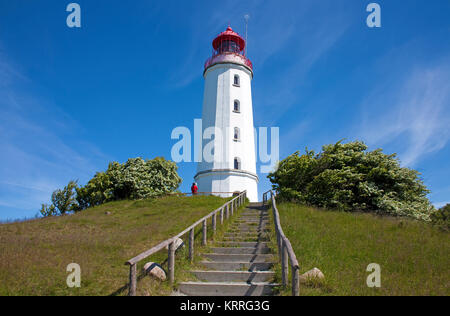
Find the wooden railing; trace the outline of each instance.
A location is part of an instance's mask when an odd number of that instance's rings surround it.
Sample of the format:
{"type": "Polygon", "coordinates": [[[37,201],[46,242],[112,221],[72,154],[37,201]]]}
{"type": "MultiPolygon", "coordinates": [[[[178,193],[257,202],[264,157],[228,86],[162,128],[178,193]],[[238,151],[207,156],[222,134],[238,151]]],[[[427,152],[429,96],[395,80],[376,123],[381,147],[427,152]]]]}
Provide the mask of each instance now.
{"type": "Polygon", "coordinates": [[[279,214],[276,204],[275,196],[274,192],[271,190],[263,194],[263,205],[266,205],[268,201],[268,196],[270,193],[270,198],[272,203],[272,207],[278,248],[279,258],[281,262],[282,272],[282,284],[285,288],[288,285],[289,263],[291,267],[292,285],[292,296],[299,296],[299,265],[297,259],[290,242],[284,233],[281,226],[279,214]]]}
{"type": "Polygon", "coordinates": [[[202,223],[202,245],[206,247],[207,241],[207,221],[211,218],[213,234],[214,235],[216,231],[217,221],[217,214],[220,213],[220,224],[224,223],[224,216],[226,220],[235,213],[234,212],[239,207],[245,203],[246,195],[246,191],[244,191],[223,205],[219,208],[202,218],[175,236],[164,241],[152,248],[127,261],[125,264],[130,266],[129,281],[129,296],[136,296],[137,276],[137,263],[146,258],[158,252],[168,246],[168,278],[170,283],[174,284],[175,262],[175,242],[176,240],[189,232],[189,258],[192,263],[194,257],[194,236],[195,228],[202,223]]]}

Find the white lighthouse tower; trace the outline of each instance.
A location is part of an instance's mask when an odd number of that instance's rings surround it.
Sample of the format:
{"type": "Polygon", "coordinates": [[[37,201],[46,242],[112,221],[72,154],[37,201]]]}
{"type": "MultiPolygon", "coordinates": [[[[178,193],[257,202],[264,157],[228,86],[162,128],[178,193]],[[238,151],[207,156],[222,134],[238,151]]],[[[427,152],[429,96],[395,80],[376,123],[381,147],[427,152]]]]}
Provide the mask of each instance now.
{"type": "Polygon", "coordinates": [[[229,27],[212,41],[213,55],[205,62],[204,77],[205,81],[202,119],[203,149],[203,157],[199,163],[195,177],[200,192],[211,192],[216,195],[227,197],[238,191],[247,190],[247,196],[252,203],[258,201],[255,146],[251,87],[253,75],[252,63],[244,54],[246,41],[229,27]]]}

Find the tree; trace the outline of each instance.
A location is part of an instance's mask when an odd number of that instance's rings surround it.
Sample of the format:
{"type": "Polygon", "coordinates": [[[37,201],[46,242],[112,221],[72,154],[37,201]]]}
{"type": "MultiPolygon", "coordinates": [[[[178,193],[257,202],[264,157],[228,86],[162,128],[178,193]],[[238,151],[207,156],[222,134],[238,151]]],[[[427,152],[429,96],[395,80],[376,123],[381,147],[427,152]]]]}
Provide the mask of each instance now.
{"type": "Polygon", "coordinates": [[[362,142],[357,141],[344,144],[340,142],[335,144],[323,146],[322,152],[317,154],[307,149],[304,155],[297,152],[280,162],[276,171],[270,173],[268,177],[277,191],[281,200],[294,201],[320,207],[336,209],[346,211],[368,211],[397,216],[406,216],[430,221],[430,214],[435,210],[426,196],[429,192],[419,177],[419,172],[408,168],[402,168],[395,154],[389,155],[384,154],[381,149],[369,152],[367,146],[362,142]]]}
{"type": "Polygon", "coordinates": [[[141,158],[132,158],[122,165],[116,162],[110,164],[106,173],[109,175],[112,185],[112,192],[114,199],[141,199],[148,198],[165,194],[172,192],[177,189],[182,180],[178,175],[177,170],[177,166],[174,162],[165,160],[164,158],[158,157],[152,160],[145,160],[141,158]]]}
{"type": "Polygon", "coordinates": [[[56,216],[57,214],[57,213],[56,209],[54,205],[42,204],[41,206],[40,213],[43,217],[47,217],[56,216]]]}
{"type": "Polygon", "coordinates": [[[128,199],[143,199],[163,195],[175,191],[182,181],[177,172],[177,167],[176,163],[158,157],[151,160],[145,160],[141,158],[132,158],[123,164],[116,162],[109,163],[108,169],[104,172],[98,172],[84,187],[78,187],[76,181],[70,181],[68,185],[61,190],[54,191],[52,195],[52,205],[43,204],[40,211],[43,216],[52,216],[81,211],[90,207],[97,206],[110,201],[128,199]]]}
{"type": "Polygon", "coordinates": [[[177,189],[182,180],[177,173],[177,164],[159,157],[151,160],[145,160],[141,158],[132,158],[122,164],[115,162],[110,163],[106,172],[99,172],[83,187],[77,189],[77,200],[80,209],[84,209],[102,204],[109,201],[128,199],[143,199],[158,196],[172,192],[177,189]]]}
{"type": "Polygon", "coordinates": [[[80,187],[76,188],[78,206],[78,210],[83,210],[90,207],[97,206],[114,199],[113,188],[111,180],[109,175],[105,172],[98,172],[84,187],[80,187]]]}
{"type": "Polygon", "coordinates": [[[59,189],[53,192],[52,197],[52,204],[57,210],[61,215],[75,211],[77,208],[76,194],[77,182],[75,181],[70,181],[67,186],[66,186],[61,190],[59,189]]]}

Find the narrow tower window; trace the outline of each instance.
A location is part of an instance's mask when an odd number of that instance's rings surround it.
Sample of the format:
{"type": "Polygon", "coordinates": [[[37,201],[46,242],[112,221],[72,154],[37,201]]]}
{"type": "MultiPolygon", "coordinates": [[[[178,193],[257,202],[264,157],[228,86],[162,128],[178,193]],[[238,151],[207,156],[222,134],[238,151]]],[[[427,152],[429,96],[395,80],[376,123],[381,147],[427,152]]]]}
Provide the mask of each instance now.
{"type": "Polygon", "coordinates": [[[234,141],[239,141],[240,139],[240,129],[237,127],[235,127],[234,130],[234,141]]]}
{"type": "Polygon", "coordinates": [[[239,75],[234,75],[234,85],[236,86],[240,86],[240,80],[239,75]]]}
{"type": "Polygon", "coordinates": [[[238,100],[234,100],[234,110],[232,111],[239,113],[240,113],[240,102],[238,100]]]}
{"type": "Polygon", "coordinates": [[[239,158],[235,157],[234,160],[234,169],[239,170],[241,169],[241,162],[239,158]]]}

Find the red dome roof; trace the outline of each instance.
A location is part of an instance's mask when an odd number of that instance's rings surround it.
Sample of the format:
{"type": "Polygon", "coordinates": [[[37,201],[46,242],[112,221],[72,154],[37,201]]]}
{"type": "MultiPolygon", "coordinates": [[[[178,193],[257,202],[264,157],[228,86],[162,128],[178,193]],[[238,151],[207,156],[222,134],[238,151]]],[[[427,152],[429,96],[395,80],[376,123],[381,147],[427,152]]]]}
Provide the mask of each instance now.
{"type": "Polygon", "coordinates": [[[214,49],[217,50],[221,42],[228,40],[232,40],[238,44],[241,51],[244,50],[245,46],[245,41],[238,33],[234,32],[230,26],[229,26],[226,31],[225,31],[221,33],[213,40],[212,44],[214,49]]]}

